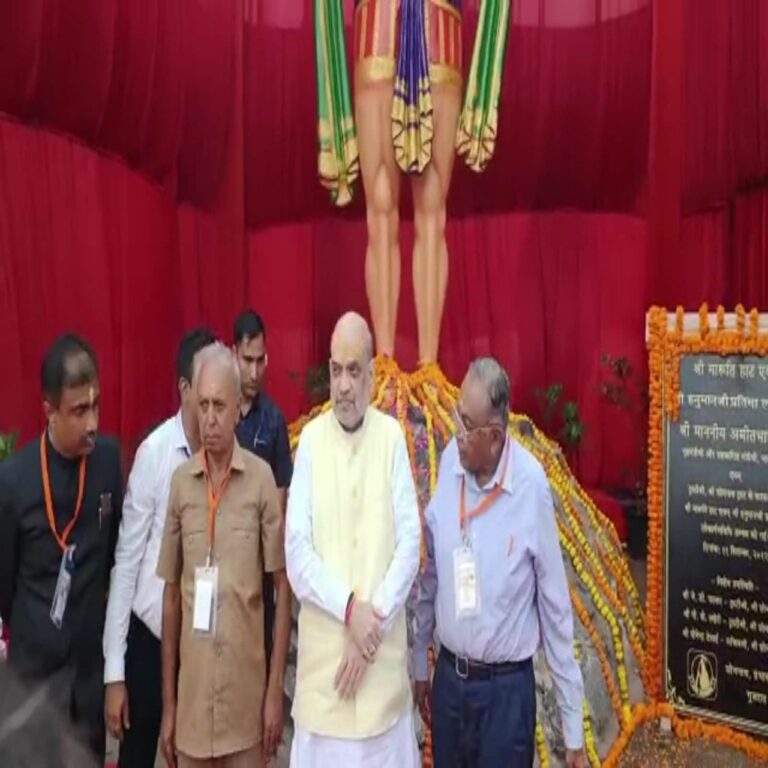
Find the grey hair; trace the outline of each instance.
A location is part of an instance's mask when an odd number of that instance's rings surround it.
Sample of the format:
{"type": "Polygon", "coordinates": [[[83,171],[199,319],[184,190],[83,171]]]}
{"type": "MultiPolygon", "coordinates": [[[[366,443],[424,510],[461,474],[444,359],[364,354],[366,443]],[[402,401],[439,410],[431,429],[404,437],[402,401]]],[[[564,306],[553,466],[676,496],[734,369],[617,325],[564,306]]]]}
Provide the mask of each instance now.
{"type": "Polygon", "coordinates": [[[194,360],[193,379],[193,388],[197,388],[199,374],[205,365],[211,363],[228,370],[230,372],[237,397],[241,395],[241,379],[239,366],[235,357],[230,349],[218,340],[200,350],[195,356],[194,360]]]}
{"type": "Polygon", "coordinates": [[[469,367],[468,374],[485,386],[490,403],[492,414],[501,420],[503,424],[507,423],[510,404],[510,380],[506,371],[494,357],[481,357],[474,360],[469,367]]]}

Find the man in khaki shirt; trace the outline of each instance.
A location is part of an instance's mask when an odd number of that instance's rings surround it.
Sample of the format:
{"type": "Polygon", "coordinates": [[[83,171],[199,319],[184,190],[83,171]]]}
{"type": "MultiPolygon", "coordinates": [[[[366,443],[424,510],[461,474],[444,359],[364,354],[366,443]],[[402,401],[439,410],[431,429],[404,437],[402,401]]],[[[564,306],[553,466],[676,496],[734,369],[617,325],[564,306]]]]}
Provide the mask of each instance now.
{"type": "MultiPolygon", "coordinates": [[[[199,353],[195,378],[203,450],[177,469],[172,479],[168,512],[157,572],[164,581],[162,648],[163,652],[163,714],[161,745],[168,766],[183,768],[258,768],[274,755],[280,740],[283,713],[272,712],[268,702],[277,697],[265,696],[266,661],[264,653],[262,587],[263,571],[272,572],[277,593],[277,627],[288,624],[279,618],[290,609],[290,595],[284,567],[283,528],[277,490],[269,465],[239,447],[235,438],[240,393],[239,372],[231,352],[218,343],[199,353]]],[[[275,637],[267,690],[282,689],[288,643],[287,637],[275,637]]]]}

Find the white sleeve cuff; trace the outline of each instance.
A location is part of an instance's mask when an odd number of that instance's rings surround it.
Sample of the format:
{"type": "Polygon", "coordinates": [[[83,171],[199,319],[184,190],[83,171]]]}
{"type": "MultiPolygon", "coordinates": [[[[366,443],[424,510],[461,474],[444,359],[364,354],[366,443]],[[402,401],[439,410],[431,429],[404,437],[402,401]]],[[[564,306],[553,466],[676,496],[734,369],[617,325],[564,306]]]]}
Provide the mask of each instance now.
{"type": "Polygon", "coordinates": [[[344,625],[347,605],[349,599],[350,593],[345,587],[338,585],[329,585],[328,595],[327,596],[329,612],[339,620],[344,625]]]}
{"type": "Polygon", "coordinates": [[[574,710],[569,708],[562,713],[562,721],[564,740],[566,749],[575,751],[583,748],[584,739],[582,713],[581,710],[574,710]]]}
{"type": "Polygon", "coordinates": [[[124,657],[120,656],[112,656],[114,657],[109,657],[105,660],[104,679],[104,683],[106,684],[125,681],[124,657]]]}

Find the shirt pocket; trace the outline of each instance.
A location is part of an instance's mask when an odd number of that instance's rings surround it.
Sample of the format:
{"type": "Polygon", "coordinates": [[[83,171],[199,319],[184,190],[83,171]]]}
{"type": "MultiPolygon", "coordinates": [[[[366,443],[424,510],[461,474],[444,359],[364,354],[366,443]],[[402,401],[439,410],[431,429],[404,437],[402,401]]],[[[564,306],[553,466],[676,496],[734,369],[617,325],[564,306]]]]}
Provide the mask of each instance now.
{"type": "Polygon", "coordinates": [[[496,539],[493,543],[493,552],[488,561],[499,565],[498,571],[506,578],[496,580],[497,588],[497,602],[506,612],[518,609],[521,604],[527,604],[534,599],[536,582],[532,552],[530,548],[528,532],[520,527],[505,527],[500,530],[496,539]]]}
{"type": "Polygon", "coordinates": [[[241,596],[260,594],[263,576],[261,549],[261,525],[255,510],[248,508],[244,513],[233,516],[222,535],[221,545],[218,549],[222,567],[226,569],[237,592],[241,596]]]}
{"type": "Polygon", "coordinates": [[[189,564],[193,567],[201,566],[205,565],[208,552],[208,533],[207,526],[201,522],[196,521],[193,523],[182,524],[182,529],[181,533],[183,557],[185,564],[189,564]]]}

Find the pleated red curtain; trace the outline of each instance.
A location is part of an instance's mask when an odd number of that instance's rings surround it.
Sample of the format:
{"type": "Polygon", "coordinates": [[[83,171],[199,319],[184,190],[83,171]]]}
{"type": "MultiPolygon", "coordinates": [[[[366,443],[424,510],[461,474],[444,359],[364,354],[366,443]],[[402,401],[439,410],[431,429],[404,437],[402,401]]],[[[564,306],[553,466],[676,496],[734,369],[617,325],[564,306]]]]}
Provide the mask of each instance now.
{"type": "MultiPolygon", "coordinates": [[[[41,423],[37,375],[42,350],[65,327],[80,330],[96,343],[104,376],[104,426],[132,445],[145,429],[174,407],[173,351],[181,330],[203,321],[227,338],[233,317],[248,303],[264,314],[270,334],[270,388],[291,418],[307,406],[300,379],[308,367],[323,364],[335,316],[349,307],[365,311],[362,266],[366,230],[360,192],[349,211],[334,211],[316,180],[314,70],[311,7],[303,0],[89,0],[73,4],[62,0],[0,1],[0,239],[0,354],[6,363],[0,382],[0,429],[18,428],[28,437],[41,423]]],[[[579,466],[588,484],[619,484],[634,455],[632,425],[617,418],[600,400],[600,353],[629,357],[642,371],[644,312],[652,300],[696,308],[701,301],[766,305],[766,151],[768,62],[759,41],[767,33],[768,11],[756,0],[727,4],[710,0],[513,0],[497,155],[487,173],[478,177],[458,167],[451,195],[448,233],[451,272],[440,359],[449,376],[457,380],[474,354],[494,353],[511,369],[516,407],[537,415],[533,390],[558,381],[579,405],[588,430],[579,466]]],[[[403,277],[397,355],[407,368],[416,362],[409,251],[412,237],[407,194],[403,204],[403,277]]],[[[479,0],[465,0],[465,38],[470,44],[479,0]]]]}

